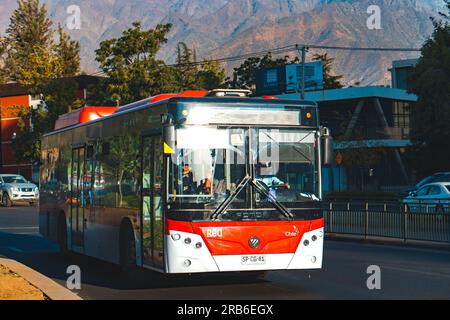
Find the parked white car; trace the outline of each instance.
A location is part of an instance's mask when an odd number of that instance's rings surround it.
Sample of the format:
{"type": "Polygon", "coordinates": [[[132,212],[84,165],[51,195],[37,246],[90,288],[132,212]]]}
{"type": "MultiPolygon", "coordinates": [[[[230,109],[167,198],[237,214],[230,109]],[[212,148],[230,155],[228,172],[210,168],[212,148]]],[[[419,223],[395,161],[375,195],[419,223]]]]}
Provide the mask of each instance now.
{"type": "Polygon", "coordinates": [[[37,203],[39,199],[39,192],[38,187],[34,184],[26,180],[23,176],[19,175],[7,174],[0,174],[0,196],[1,204],[6,207],[10,207],[16,203],[29,203],[31,206],[37,203]]]}
{"type": "Polygon", "coordinates": [[[450,182],[439,182],[437,183],[433,183],[427,184],[421,187],[416,191],[413,192],[408,196],[403,199],[403,203],[407,205],[409,209],[409,212],[438,213],[450,213],[450,182]]]}

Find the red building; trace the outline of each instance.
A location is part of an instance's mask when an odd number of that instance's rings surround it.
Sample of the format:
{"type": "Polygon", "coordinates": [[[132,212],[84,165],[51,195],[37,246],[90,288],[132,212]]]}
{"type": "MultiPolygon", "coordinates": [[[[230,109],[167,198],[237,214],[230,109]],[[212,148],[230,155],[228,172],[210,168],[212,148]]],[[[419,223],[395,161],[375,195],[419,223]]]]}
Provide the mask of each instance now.
{"type": "MultiPolygon", "coordinates": [[[[39,168],[28,162],[19,162],[16,157],[12,143],[15,136],[19,130],[18,124],[19,120],[18,115],[21,107],[27,110],[32,106],[40,103],[40,96],[32,96],[27,88],[16,83],[0,84],[0,143],[1,148],[0,155],[0,173],[7,173],[20,174],[33,181],[38,181],[39,173],[39,168]]],[[[79,85],[79,98],[87,100],[88,96],[88,88],[98,82],[100,78],[86,75],[82,75],[75,78],[79,85]]]]}

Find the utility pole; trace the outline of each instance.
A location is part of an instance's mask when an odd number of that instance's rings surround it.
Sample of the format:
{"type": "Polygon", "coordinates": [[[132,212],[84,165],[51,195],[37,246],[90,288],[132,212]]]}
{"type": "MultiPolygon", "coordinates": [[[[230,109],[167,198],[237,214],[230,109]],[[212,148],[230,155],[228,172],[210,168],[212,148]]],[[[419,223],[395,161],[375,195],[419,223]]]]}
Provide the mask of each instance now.
{"type": "Polygon", "coordinates": [[[301,90],[300,95],[301,93],[301,99],[304,100],[305,98],[305,72],[306,54],[309,48],[304,45],[303,44],[301,48],[300,49],[298,45],[296,45],[298,51],[301,56],[302,74],[301,78],[302,78],[301,90]]]}

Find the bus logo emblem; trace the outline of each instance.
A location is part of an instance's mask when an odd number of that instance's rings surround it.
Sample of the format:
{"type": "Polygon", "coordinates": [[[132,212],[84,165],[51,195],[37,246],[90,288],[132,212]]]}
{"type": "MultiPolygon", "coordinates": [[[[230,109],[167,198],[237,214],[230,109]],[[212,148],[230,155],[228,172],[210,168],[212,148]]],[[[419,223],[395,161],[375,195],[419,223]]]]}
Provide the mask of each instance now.
{"type": "Polygon", "coordinates": [[[260,244],[260,239],[258,237],[254,236],[249,239],[249,246],[254,249],[255,248],[257,248],[260,244]]]}

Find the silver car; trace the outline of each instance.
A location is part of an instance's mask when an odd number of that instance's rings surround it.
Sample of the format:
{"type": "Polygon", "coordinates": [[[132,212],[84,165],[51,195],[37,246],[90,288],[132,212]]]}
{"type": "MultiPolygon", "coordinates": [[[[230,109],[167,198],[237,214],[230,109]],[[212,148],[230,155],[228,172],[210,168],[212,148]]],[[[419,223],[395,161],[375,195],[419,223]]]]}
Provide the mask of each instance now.
{"type": "Polygon", "coordinates": [[[5,174],[0,174],[0,192],[1,202],[4,207],[9,207],[17,203],[29,203],[31,206],[37,203],[39,199],[39,192],[38,187],[34,184],[26,180],[23,176],[19,175],[5,174]]]}
{"type": "Polygon", "coordinates": [[[403,199],[403,203],[407,205],[410,212],[425,213],[450,213],[450,182],[437,182],[433,183],[427,184],[421,187],[417,191],[411,192],[410,195],[403,199]]]}

